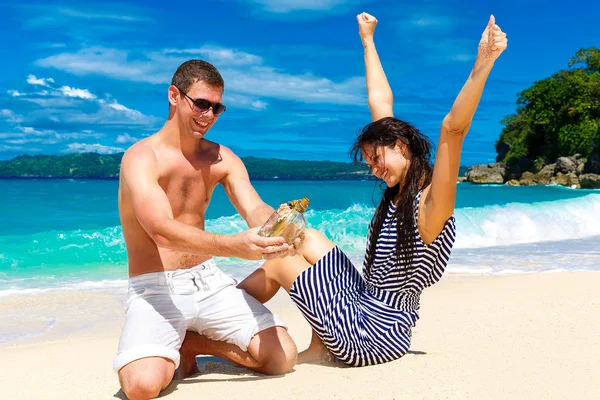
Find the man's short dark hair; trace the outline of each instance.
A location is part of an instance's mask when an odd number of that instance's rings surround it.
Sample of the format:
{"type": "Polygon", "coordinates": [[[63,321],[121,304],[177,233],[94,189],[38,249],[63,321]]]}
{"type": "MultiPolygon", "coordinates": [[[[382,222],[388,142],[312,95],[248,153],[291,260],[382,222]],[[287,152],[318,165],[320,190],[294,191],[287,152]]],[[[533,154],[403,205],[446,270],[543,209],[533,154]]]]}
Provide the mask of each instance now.
{"type": "Polygon", "coordinates": [[[202,81],[211,87],[223,90],[224,88],[224,82],[222,77],[216,68],[211,64],[205,61],[196,59],[192,59],[181,64],[177,69],[170,83],[186,93],[196,81],[202,81]]]}

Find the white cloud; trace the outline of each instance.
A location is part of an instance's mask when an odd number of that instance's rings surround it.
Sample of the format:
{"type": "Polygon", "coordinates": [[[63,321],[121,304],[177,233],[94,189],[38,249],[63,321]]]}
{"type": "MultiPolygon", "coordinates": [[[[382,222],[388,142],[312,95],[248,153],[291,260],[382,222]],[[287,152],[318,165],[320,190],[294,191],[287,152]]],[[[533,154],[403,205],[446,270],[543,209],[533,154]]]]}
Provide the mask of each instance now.
{"type": "Polygon", "coordinates": [[[454,54],[456,55],[452,55],[451,58],[452,59],[459,62],[466,62],[471,61],[475,59],[475,54],[454,54]]]}
{"type": "MultiPolygon", "coordinates": [[[[166,65],[160,63],[161,60],[153,60],[152,54],[148,55],[146,60],[130,60],[128,51],[99,47],[84,48],[75,53],[62,53],[42,59],[36,61],[36,65],[43,67],[54,68],[78,75],[101,75],[113,77],[118,79],[157,84],[170,82],[170,80],[179,60],[172,60],[172,64],[166,65]]],[[[179,61],[184,62],[183,57],[179,61]]]]}
{"type": "Polygon", "coordinates": [[[153,22],[153,19],[144,15],[146,10],[144,8],[114,3],[104,3],[101,9],[95,10],[90,8],[89,4],[85,7],[75,8],[63,7],[52,4],[34,4],[22,6],[25,18],[24,27],[37,29],[52,26],[56,26],[67,27],[66,31],[74,26],[81,27],[85,27],[87,31],[94,30],[100,30],[109,28],[130,29],[142,22],[153,22]]]}
{"type": "MultiPolygon", "coordinates": [[[[67,140],[77,140],[93,138],[97,139],[101,138],[105,135],[99,133],[87,130],[85,131],[74,133],[59,133],[53,130],[40,130],[30,127],[16,126],[14,132],[0,133],[0,139],[9,139],[13,141],[18,140],[34,142],[38,142],[46,144],[55,144],[67,140]]],[[[9,140],[5,140],[5,142],[9,142],[9,140]]]]}
{"type": "Polygon", "coordinates": [[[49,87],[50,85],[49,84],[54,82],[53,78],[36,78],[36,76],[30,74],[27,78],[27,83],[31,84],[32,85],[38,85],[45,86],[49,87]]]}
{"type": "Polygon", "coordinates": [[[55,136],[57,135],[56,131],[52,130],[39,130],[32,127],[25,126],[25,127],[20,126],[16,128],[27,136],[55,136]]]}
{"type": "Polygon", "coordinates": [[[108,146],[97,144],[73,143],[68,144],[66,149],[62,150],[62,152],[67,153],[80,153],[93,152],[101,154],[110,154],[114,153],[123,152],[124,148],[108,146]]]}
{"type": "Polygon", "coordinates": [[[6,140],[3,142],[10,144],[16,144],[21,145],[31,143],[42,143],[45,141],[42,139],[38,138],[35,138],[31,139],[16,139],[6,140]]]}
{"type": "Polygon", "coordinates": [[[0,145],[0,152],[21,152],[25,151],[32,152],[40,152],[42,148],[32,148],[28,146],[25,148],[21,146],[9,146],[1,144],[0,145]]]}
{"type": "Polygon", "coordinates": [[[91,93],[86,89],[82,89],[72,88],[68,86],[63,86],[58,89],[64,96],[84,99],[91,100],[96,98],[96,96],[91,93]]]}
{"type": "Polygon", "coordinates": [[[475,58],[477,47],[473,48],[470,40],[464,39],[458,28],[464,28],[468,23],[457,19],[452,12],[438,6],[407,9],[404,17],[396,23],[397,30],[402,39],[400,46],[407,45],[407,53],[419,49],[415,56],[422,62],[428,65],[439,65],[451,63],[459,63],[471,61],[475,58]]]}
{"type": "Polygon", "coordinates": [[[79,19],[92,20],[105,20],[112,21],[133,22],[143,20],[148,20],[148,18],[138,17],[139,16],[124,15],[117,13],[92,12],[88,11],[88,12],[67,8],[55,8],[56,12],[65,16],[79,19]]]}
{"type": "Polygon", "coordinates": [[[8,90],[7,93],[13,97],[16,97],[23,96],[23,93],[22,93],[17,90],[8,90]]]}
{"type": "Polygon", "coordinates": [[[267,109],[268,103],[256,98],[255,96],[250,96],[238,93],[226,93],[223,100],[225,104],[228,108],[232,107],[245,109],[262,111],[267,109]]]}
{"type": "Polygon", "coordinates": [[[297,75],[264,65],[261,56],[213,46],[199,49],[168,49],[162,52],[145,53],[145,60],[138,55],[134,61],[126,50],[99,48],[87,48],[74,53],[64,53],[38,60],[36,64],[43,67],[51,67],[78,75],[103,75],[118,79],[157,84],[168,84],[177,66],[199,52],[208,55],[209,61],[214,62],[224,78],[227,98],[229,93],[257,97],[268,97],[310,103],[357,104],[364,105],[365,100],[364,89],[364,77],[353,77],[337,82],[309,73],[297,75]]]}
{"type": "Polygon", "coordinates": [[[294,75],[278,71],[270,67],[257,66],[251,69],[227,69],[223,71],[226,83],[233,90],[243,94],[292,100],[308,103],[319,103],[352,104],[362,103],[364,99],[364,77],[349,78],[341,82],[334,82],[326,78],[316,76],[312,74],[294,75]]]}
{"type": "Polygon", "coordinates": [[[127,134],[119,135],[115,141],[115,143],[120,144],[125,144],[134,143],[141,139],[133,137],[126,133],[127,134]]]}
{"type": "Polygon", "coordinates": [[[38,105],[44,109],[55,112],[57,108],[58,109],[73,109],[78,107],[82,104],[82,99],[63,97],[54,97],[50,96],[41,98],[42,97],[27,97],[23,96],[22,101],[33,103],[38,105]]]}
{"type": "Polygon", "coordinates": [[[14,111],[7,109],[1,109],[0,112],[0,117],[4,118],[7,122],[12,123],[19,123],[23,121],[23,117],[19,115],[17,115],[14,111]]]}
{"type": "Polygon", "coordinates": [[[258,64],[262,63],[262,58],[256,55],[251,54],[231,49],[217,47],[215,46],[202,46],[204,47],[191,49],[165,49],[162,53],[167,55],[172,54],[178,54],[201,55],[208,59],[209,62],[220,66],[245,65],[258,64]]]}
{"type": "Polygon", "coordinates": [[[266,110],[268,105],[268,104],[260,100],[257,100],[251,103],[251,104],[255,109],[260,110],[266,110]]]}
{"type": "Polygon", "coordinates": [[[296,11],[324,11],[331,10],[341,5],[351,3],[347,0],[245,0],[262,6],[267,11],[275,13],[288,13],[296,11]]]}
{"type": "Polygon", "coordinates": [[[417,12],[408,15],[407,18],[400,21],[400,25],[401,29],[409,30],[416,29],[422,32],[425,31],[436,31],[447,32],[453,29],[457,25],[458,21],[454,18],[444,14],[431,12],[427,13],[423,12],[417,12]]]}
{"type": "MultiPolygon", "coordinates": [[[[65,85],[57,88],[50,86],[55,82],[51,78],[45,79],[39,79],[31,74],[28,79],[29,84],[44,84],[48,89],[33,93],[12,93],[21,100],[37,104],[41,108],[33,108],[28,113],[27,120],[32,121],[51,121],[55,123],[70,124],[83,124],[108,125],[131,124],[151,126],[159,121],[156,117],[147,116],[136,110],[131,109],[119,103],[107,94],[104,99],[100,99],[87,89],[76,88],[65,85]]],[[[9,115],[10,109],[0,114],[10,122],[18,123],[22,122],[23,118],[17,119],[14,113],[9,115]]]]}
{"type": "Polygon", "coordinates": [[[140,120],[146,118],[148,118],[141,113],[141,112],[129,108],[116,102],[114,102],[107,104],[107,108],[108,107],[118,111],[122,112],[128,116],[132,119],[136,120],[140,120]]]}

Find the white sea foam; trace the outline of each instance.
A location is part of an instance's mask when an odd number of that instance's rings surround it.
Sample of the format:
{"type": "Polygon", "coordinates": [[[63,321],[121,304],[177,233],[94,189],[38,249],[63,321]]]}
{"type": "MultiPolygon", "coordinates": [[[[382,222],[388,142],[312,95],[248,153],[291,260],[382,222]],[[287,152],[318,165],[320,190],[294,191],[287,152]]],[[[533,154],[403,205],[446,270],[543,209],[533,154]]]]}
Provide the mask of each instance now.
{"type": "Polygon", "coordinates": [[[501,206],[491,206],[479,208],[465,208],[456,210],[457,230],[457,236],[455,248],[470,248],[498,246],[549,241],[556,241],[585,238],[600,235],[600,194],[591,194],[590,195],[573,199],[561,200],[528,204],[520,203],[514,203],[501,206]]]}
{"type": "Polygon", "coordinates": [[[97,281],[89,280],[78,282],[62,282],[58,281],[54,282],[52,287],[34,288],[30,287],[20,288],[18,280],[14,280],[11,289],[0,290],[0,297],[24,295],[32,295],[45,294],[51,292],[65,291],[94,290],[98,291],[109,290],[114,290],[123,291],[127,288],[128,282],[127,280],[99,280],[97,281]]]}

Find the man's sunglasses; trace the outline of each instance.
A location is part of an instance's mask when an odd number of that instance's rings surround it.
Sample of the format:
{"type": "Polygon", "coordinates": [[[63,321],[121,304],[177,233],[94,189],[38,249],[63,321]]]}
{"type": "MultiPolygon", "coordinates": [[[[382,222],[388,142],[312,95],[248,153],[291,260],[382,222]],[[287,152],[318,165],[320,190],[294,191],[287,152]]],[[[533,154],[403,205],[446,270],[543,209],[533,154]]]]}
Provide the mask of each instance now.
{"type": "Polygon", "coordinates": [[[209,100],[198,98],[199,99],[194,99],[187,95],[185,92],[178,88],[179,91],[192,102],[196,110],[202,112],[207,112],[211,108],[214,115],[219,116],[226,111],[226,106],[220,103],[213,103],[209,100]]]}

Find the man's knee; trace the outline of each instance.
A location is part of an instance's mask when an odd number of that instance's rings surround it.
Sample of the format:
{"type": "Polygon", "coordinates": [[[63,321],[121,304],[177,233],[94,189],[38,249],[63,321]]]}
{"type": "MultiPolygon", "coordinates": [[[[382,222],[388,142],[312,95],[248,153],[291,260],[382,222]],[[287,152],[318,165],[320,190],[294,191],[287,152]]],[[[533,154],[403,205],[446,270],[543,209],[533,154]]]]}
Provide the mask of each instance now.
{"type": "Polygon", "coordinates": [[[170,361],[163,359],[156,359],[149,363],[150,358],[132,362],[124,367],[119,372],[119,380],[122,390],[127,396],[129,400],[143,400],[156,398],[159,394],[171,381],[174,373],[174,364],[170,361]]]}
{"type": "Polygon", "coordinates": [[[260,337],[259,360],[256,360],[261,363],[263,372],[267,374],[274,375],[284,374],[291,371],[297,362],[298,351],[294,342],[285,329],[281,327],[273,327],[259,333],[260,337]]]}

